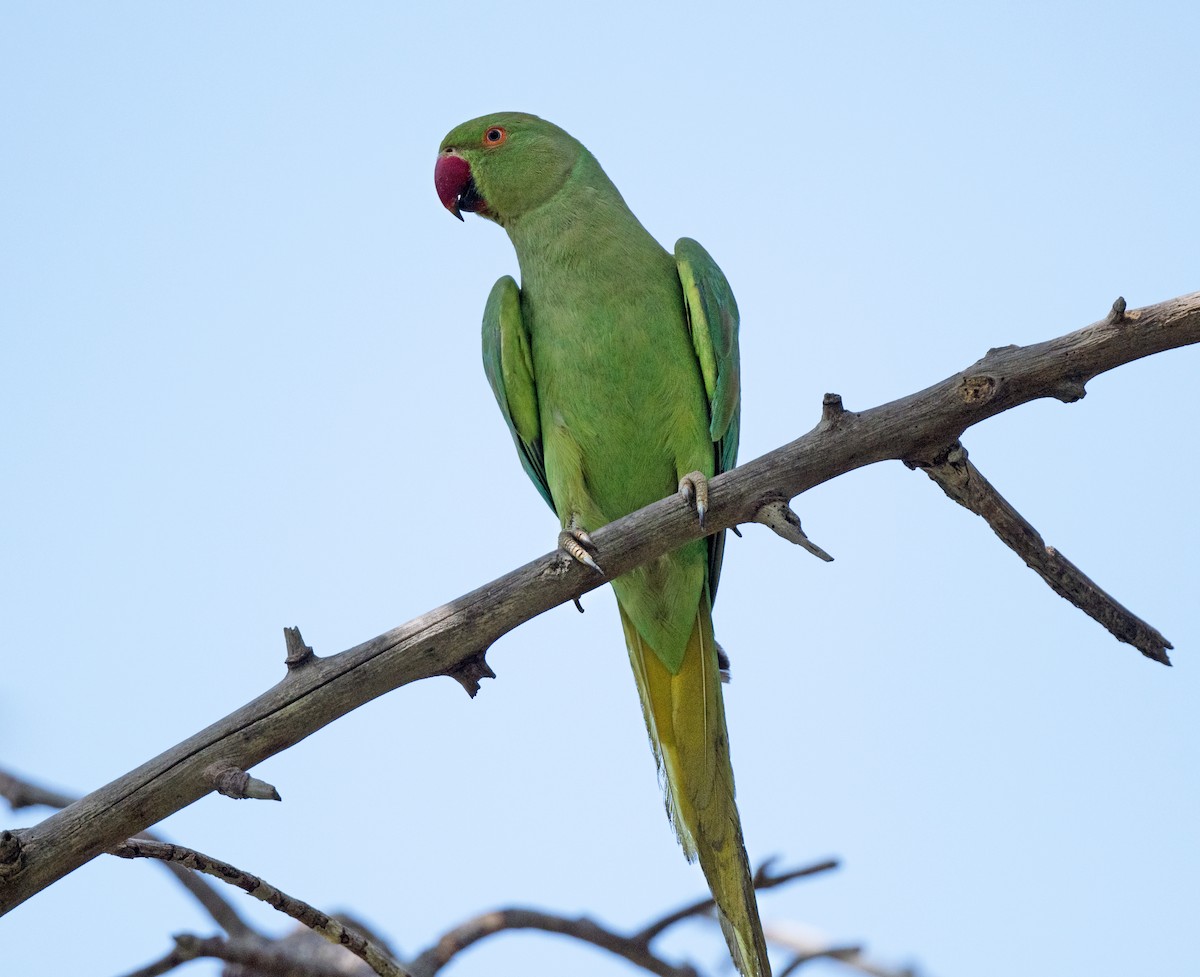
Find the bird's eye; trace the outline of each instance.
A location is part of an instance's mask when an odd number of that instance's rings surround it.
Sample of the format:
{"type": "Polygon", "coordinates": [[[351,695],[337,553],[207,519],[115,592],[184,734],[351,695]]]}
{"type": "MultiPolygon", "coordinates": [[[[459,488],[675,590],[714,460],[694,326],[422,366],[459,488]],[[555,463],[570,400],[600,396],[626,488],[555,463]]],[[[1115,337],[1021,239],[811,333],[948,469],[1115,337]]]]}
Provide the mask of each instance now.
{"type": "Polygon", "coordinates": [[[485,132],[484,141],[486,145],[496,146],[501,144],[507,139],[507,132],[503,127],[495,126],[490,128],[485,132]]]}

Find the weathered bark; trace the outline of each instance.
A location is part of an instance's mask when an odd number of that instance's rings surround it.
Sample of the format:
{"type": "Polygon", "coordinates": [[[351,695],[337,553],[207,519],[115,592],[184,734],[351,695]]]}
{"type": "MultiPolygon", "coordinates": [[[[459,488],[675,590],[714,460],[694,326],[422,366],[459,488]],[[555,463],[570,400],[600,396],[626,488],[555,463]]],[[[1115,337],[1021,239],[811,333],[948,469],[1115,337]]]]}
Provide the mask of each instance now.
{"type": "MultiPolygon", "coordinates": [[[[489,672],[482,655],[495,639],[529,619],[606,582],[590,569],[552,553],[391,631],[332,657],[307,657],[297,636],[289,644],[289,671],[277,686],[189,739],[30,828],[0,834],[0,913],[6,912],[102,852],[214,790],[231,769],[245,770],[294,744],[353,709],[399,686],[437,675],[453,675],[471,692],[489,672]]],[[[1127,313],[1121,299],[1106,320],[1038,345],[992,349],[980,362],[922,391],[858,414],[840,409],[840,400],[831,396],[816,428],[789,444],[713,479],[704,531],[681,496],[665,499],[592,533],[600,564],[614,577],[702,535],[754,520],[764,506],[792,497],[848,471],[889,459],[929,467],[970,426],[1018,405],[1044,397],[1077,401],[1093,376],[1151,354],[1200,341],[1200,292],[1127,313]]]]}

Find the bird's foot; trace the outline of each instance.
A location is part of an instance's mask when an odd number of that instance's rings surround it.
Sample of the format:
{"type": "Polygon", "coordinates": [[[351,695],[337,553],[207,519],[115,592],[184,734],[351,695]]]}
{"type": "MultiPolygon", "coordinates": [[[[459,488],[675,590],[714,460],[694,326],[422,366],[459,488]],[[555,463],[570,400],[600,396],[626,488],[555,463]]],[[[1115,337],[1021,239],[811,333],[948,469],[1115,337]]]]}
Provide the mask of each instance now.
{"type": "Polygon", "coordinates": [[[700,526],[704,527],[709,496],[708,481],[707,477],[699,471],[693,471],[683,476],[679,481],[678,488],[679,492],[690,506],[696,511],[700,526]]]}
{"type": "Polygon", "coordinates": [[[558,537],[558,547],[576,561],[589,567],[602,575],[605,573],[591,554],[597,549],[589,534],[573,523],[562,531],[558,537]]]}

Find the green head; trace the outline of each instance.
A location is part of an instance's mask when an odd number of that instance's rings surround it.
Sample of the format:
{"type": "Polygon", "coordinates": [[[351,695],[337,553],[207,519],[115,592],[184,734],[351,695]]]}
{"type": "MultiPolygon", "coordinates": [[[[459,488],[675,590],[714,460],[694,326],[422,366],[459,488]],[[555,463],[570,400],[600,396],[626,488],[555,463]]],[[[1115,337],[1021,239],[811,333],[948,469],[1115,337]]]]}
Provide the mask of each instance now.
{"type": "Polygon", "coordinates": [[[584,150],[580,143],[560,128],[535,116],[523,113],[501,112],[471,120],[453,129],[442,141],[435,169],[435,187],[444,206],[462,220],[461,211],[475,212],[502,225],[546,203],[564,184],[584,150]]]}

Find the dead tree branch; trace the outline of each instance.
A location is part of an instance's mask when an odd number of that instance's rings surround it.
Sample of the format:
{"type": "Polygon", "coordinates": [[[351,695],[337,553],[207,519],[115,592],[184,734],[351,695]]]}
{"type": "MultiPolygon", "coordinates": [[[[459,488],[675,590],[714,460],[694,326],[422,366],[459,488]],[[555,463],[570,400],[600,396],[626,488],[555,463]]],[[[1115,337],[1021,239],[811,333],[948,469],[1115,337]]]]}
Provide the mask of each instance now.
{"type": "MultiPolygon", "coordinates": [[[[607,582],[594,572],[553,552],[413,621],[332,657],[295,655],[300,639],[289,642],[291,668],[279,684],[240,709],[164,753],[30,828],[0,832],[0,913],[4,913],[99,854],[215,789],[209,768],[247,770],[363,704],[402,685],[432,676],[454,674],[470,692],[489,671],[482,656],[495,639],[527,620],[607,582]]],[[[1076,332],[1030,346],[993,349],[979,362],[917,393],[860,413],[844,411],[838,398],[828,398],[818,426],[797,440],[713,479],[704,529],[679,495],[664,499],[592,533],[600,565],[615,577],[703,535],[755,520],[764,506],[786,500],[848,471],[888,459],[928,466],[970,426],[1021,404],[1047,396],[1068,402],[1081,398],[1091,377],[1143,357],[1200,341],[1200,292],[1137,310],[1125,312],[1122,300],[1107,318],[1076,332]]]]}
{"type": "Polygon", "coordinates": [[[13,811],[35,806],[47,806],[55,808],[63,808],[74,802],[77,798],[67,794],[58,792],[19,777],[5,770],[0,770],[0,796],[7,800],[13,811]]]}
{"type": "MultiPolygon", "coordinates": [[[[834,870],[840,865],[837,859],[830,859],[797,869],[784,872],[778,875],[772,873],[773,859],[767,859],[760,865],[753,879],[753,884],[756,891],[763,891],[783,885],[798,879],[834,870]]],[[[670,927],[685,919],[709,912],[715,907],[715,900],[709,897],[683,907],[665,916],[632,936],[633,940],[647,945],[660,934],[670,927]]]]}
{"type": "Polygon", "coordinates": [[[353,928],[345,926],[341,921],[278,889],[258,877],[192,849],[164,842],[133,838],[113,848],[111,853],[123,858],[152,858],[207,874],[233,885],[295,919],[330,942],[344,947],[364,961],[381,977],[412,977],[382,947],[353,928]]]}
{"type": "Polygon", "coordinates": [[[776,977],[790,977],[804,965],[812,961],[822,959],[834,959],[845,963],[861,954],[861,948],[857,946],[843,946],[816,950],[796,955],[781,969],[776,973],[776,977]]]}
{"type": "Polygon", "coordinates": [[[851,945],[830,947],[801,953],[795,956],[776,973],[776,977],[789,977],[806,964],[816,960],[827,959],[835,960],[848,968],[871,977],[916,977],[915,972],[910,969],[899,971],[887,968],[868,960],[863,954],[861,947],[851,945]]]}
{"type": "Polygon", "coordinates": [[[225,968],[224,974],[236,973],[258,977],[347,977],[347,970],[337,962],[313,957],[310,946],[290,946],[286,940],[271,941],[256,936],[228,939],[218,936],[202,937],[192,934],[180,934],[175,937],[176,948],[158,960],[123,977],[159,977],[192,960],[207,958],[220,960],[233,966],[225,968]]]}
{"type": "Polygon", "coordinates": [[[931,464],[918,466],[952,499],[985,519],[999,538],[1010,548],[1058,594],[1101,624],[1120,641],[1131,644],[1147,657],[1166,665],[1171,665],[1166,652],[1173,647],[1159,631],[1129,611],[1095,583],[1055,548],[1046,545],[1037,530],[1008,503],[974,465],[960,443],[956,442],[952,447],[931,464]]]}
{"type": "MultiPolygon", "coordinates": [[[[342,916],[328,916],[306,903],[284,893],[250,873],[186,847],[166,843],[145,833],[113,849],[111,854],[125,858],[151,858],[169,868],[204,905],[229,938],[180,935],[170,953],[125,977],[158,977],[196,958],[209,957],[237,965],[250,977],[320,977],[351,972],[328,951],[343,948],[357,956],[355,974],[377,973],[394,977],[432,977],[461,952],[488,937],[510,930],[531,929],[564,935],[608,951],[660,977],[700,977],[691,965],[674,966],[660,958],[649,948],[653,940],[678,922],[710,913],[715,903],[709,896],[670,912],[630,936],[621,935],[587,918],[570,918],[536,909],[510,908],[485,913],[453,927],[405,968],[397,963],[385,944],[362,925],[342,916]],[[202,872],[240,888],[300,922],[303,927],[279,940],[255,932],[198,874],[202,872]]],[[[73,799],[0,769],[0,794],[13,809],[40,804],[63,807],[73,799]]],[[[756,890],[763,891],[836,869],[840,863],[834,858],[776,874],[773,870],[775,859],[768,859],[758,868],[753,880],[756,890]]],[[[807,959],[825,956],[844,957],[846,947],[811,951],[788,964],[794,968],[807,959]]]]}
{"type": "Polygon", "coordinates": [[[698,972],[689,965],[674,966],[655,955],[646,944],[607,929],[586,916],[571,918],[527,908],[507,908],[492,911],[466,921],[443,935],[437,943],[414,961],[411,968],[413,977],[433,977],[459,953],[483,939],[501,932],[528,929],[564,935],[608,951],[659,977],[699,977],[698,972]]]}
{"type": "MultiPolygon", "coordinates": [[[[409,966],[413,977],[433,977],[459,953],[485,938],[508,930],[533,929],[565,935],[608,951],[660,977],[699,977],[697,971],[688,964],[676,966],[665,962],[650,949],[652,941],[670,927],[684,920],[707,914],[715,904],[710,897],[689,904],[669,913],[633,934],[623,935],[607,928],[586,917],[569,918],[537,910],[514,908],[495,910],[466,921],[447,932],[429,948],[417,956],[409,966]]],[[[760,891],[776,887],[837,868],[839,862],[831,859],[775,875],[771,870],[772,860],[765,861],[754,876],[754,887],[760,891]]]]}

